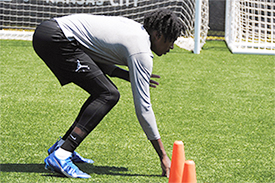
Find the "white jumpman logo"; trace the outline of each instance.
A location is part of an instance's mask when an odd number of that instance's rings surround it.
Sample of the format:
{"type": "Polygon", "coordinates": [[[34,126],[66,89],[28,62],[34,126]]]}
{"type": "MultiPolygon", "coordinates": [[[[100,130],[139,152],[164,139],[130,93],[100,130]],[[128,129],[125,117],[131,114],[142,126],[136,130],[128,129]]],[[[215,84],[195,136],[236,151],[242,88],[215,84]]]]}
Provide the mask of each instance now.
{"type": "Polygon", "coordinates": [[[85,69],[89,70],[90,69],[88,65],[81,65],[80,61],[78,59],[77,62],[77,69],[74,71],[77,72],[81,69],[85,69]]]}

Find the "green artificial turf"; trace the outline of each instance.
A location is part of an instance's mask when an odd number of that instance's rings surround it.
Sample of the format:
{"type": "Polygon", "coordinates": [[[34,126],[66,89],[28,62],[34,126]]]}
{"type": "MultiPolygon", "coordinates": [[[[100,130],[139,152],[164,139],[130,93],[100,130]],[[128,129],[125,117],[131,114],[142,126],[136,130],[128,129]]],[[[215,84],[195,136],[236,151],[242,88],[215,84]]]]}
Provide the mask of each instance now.
{"type": "MultiPolygon", "coordinates": [[[[156,88],[151,88],[151,98],[159,129],[167,154],[171,157],[174,140],[183,140],[186,159],[193,159],[196,164],[196,173],[198,182],[275,182],[275,138],[274,134],[275,128],[275,103],[274,98],[275,75],[274,71],[275,57],[268,55],[253,55],[231,54],[223,41],[208,41],[199,55],[181,49],[177,47],[165,56],[154,58],[154,68],[153,73],[161,75],[161,79],[155,79],[161,84],[156,88]]],[[[82,156],[95,160],[94,165],[78,164],[81,169],[93,177],[87,180],[72,179],[44,170],[44,159],[47,155],[47,149],[67,130],[74,120],[81,106],[89,95],[72,84],[61,87],[55,77],[35,53],[30,41],[22,41],[0,40],[1,52],[1,123],[0,178],[1,182],[153,182],[168,182],[167,178],[161,176],[160,162],[153,148],[143,132],[135,116],[130,84],[118,79],[112,79],[119,89],[121,97],[119,102],[97,127],[83,142],[77,150],[82,156]]]]}

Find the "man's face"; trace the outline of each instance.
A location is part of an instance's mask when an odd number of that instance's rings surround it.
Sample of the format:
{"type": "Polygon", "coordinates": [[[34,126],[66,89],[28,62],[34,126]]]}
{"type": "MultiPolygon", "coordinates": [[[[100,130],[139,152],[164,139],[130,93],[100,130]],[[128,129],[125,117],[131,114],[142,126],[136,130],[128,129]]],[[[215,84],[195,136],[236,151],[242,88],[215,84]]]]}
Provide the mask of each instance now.
{"type": "Polygon", "coordinates": [[[159,56],[160,56],[167,53],[172,49],[174,48],[174,41],[170,41],[167,39],[162,35],[161,36],[155,37],[154,41],[152,43],[152,48],[151,46],[152,51],[158,55],[159,56]]]}

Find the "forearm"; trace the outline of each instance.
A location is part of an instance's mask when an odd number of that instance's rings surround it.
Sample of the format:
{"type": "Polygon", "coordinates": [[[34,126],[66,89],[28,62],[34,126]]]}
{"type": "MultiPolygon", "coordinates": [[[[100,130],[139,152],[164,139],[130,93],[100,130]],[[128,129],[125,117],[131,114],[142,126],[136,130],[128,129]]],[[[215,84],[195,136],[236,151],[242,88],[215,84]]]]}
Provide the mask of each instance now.
{"type": "Polygon", "coordinates": [[[123,79],[127,81],[130,81],[129,76],[129,71],[123,69],[119,67],[116,67],[113,71],[111,75],[109,76],[113,77],[117,77],[123,79]]]}
{"type": "Polygon", "coordinates": [[[162,171],[162,176],[165,176],[169,178],[171,163],[171,162],[164,149],[164,147],[162,143],[161,139],[157,139],[159,140],[151,140],[151,142],[157,153],[160,159],[162,171]]]}
{"type": "Polygon", "coordinates": [[[152,144],[160,159],[161,159],[165,156],[167,156],[167,155],[162,142],[161,139],[157,139],[159,140],[150,140],[152,144]]]}

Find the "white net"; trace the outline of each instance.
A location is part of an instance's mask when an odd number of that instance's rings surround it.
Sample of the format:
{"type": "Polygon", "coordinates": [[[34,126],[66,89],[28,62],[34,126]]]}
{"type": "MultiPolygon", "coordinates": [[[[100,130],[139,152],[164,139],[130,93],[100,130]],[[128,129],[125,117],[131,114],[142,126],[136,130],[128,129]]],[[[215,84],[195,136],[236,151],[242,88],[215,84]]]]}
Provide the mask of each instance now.
{"type": "MultiPolygon", "coordinates": [[[[186,29],[186,30],[183,34],[185,38],[191,38],[190,45],[184,49],[192,50],[194,47],[193,38],[194,38],[195,6],[195,0],[0,0],[0,39],[18,39],[31,40],[33,30],[43,21],[54,17],[58,17],[70,14],[81,13],[86,13],[106,15],[117,16],[124,16],[142,23],[143,19],[145,13],[161,8],[172,9],[181,20],[186,29]]],[[[208,29],[208,0],[202,0],[201,17],[202,17],[201,24],[201,47],[205,42],[208,29]]],[[[184,48],[185,43],[181,44],[182,40],[179,40],[177,44],[184,48]]]]}
{"type": "Polygon", "coordinates": [[[233,53],[244,53],[267,54],[275,54],[275,0],[227,0],[226,27],[226,31],[225,38],[229,48],[230,48],[233,53]]]}

